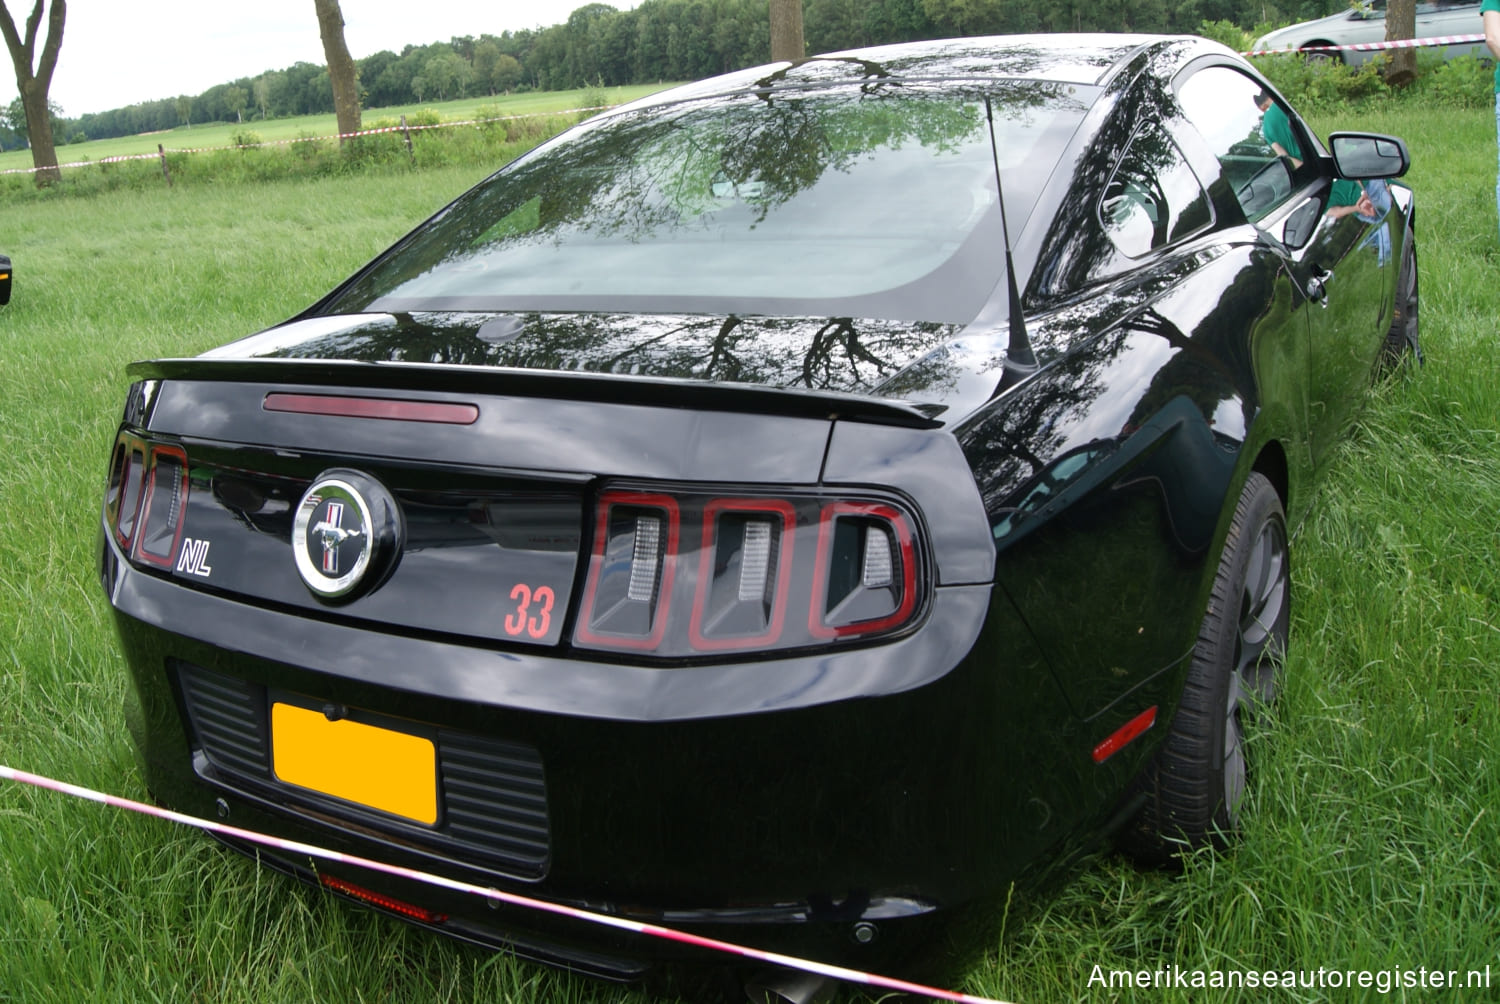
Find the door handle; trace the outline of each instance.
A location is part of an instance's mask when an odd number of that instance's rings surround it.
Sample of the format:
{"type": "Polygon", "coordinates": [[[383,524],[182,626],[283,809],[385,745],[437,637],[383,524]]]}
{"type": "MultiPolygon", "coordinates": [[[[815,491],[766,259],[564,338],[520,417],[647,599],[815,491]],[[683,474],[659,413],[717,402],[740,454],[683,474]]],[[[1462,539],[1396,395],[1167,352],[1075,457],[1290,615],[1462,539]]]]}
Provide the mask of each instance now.
{"type": "Polygon", "coordinates": [[[1334,272],[1314,266],[1311,277],[1306,281],[1305,290],[1307,297],[1326,309],[1327,305],[1327,284],[1333,280],[1334,272]]]}

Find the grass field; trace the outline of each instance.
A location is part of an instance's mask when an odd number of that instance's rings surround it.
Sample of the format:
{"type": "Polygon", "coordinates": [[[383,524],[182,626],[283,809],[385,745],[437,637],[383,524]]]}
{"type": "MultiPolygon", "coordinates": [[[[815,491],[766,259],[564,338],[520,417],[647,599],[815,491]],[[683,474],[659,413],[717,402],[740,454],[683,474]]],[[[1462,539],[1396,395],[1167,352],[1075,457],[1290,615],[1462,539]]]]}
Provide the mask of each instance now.
{"type": "MultiPolygon", "coordinates": [[[[263,143],[291,142],[308,136],[325,137],[339,133],[334,114],[248,121],[242,124],[217,123],[183,126],[164,132],[90,141],[57,147],[58,163],[97,162],[106,158],[155,153],[160,143],[166,150],[220,148],[235,145],[237,136],[253,134],[263,143]]],[[[433,110],[445,121],[465,121],[480,115],[545,115],[578,108],[599,101],[611,105],[620,104],[661,89],[665,84],[583,90],[553,91],[364,110],[361,122],[366,130],[387,119],[394,124],[403,114],[410,118],[420,111],[433,110]]],[[[0,151],[0,171],[33,166],[30,150],[0,151]]]]}
{"type": "MultiPolygon", "coordinates": [[[[986,954],[964,978],[965,990],[1016,1002],[1386,999],[1375,991],[1104,991],[1090,978],[1109,969],[1367,970],[1491,969],[1500,989],[1500,393],[1495,306],[1500,273],[1493,194],[1495,137],[1489,113],[1404,111],[1315,124],[1391,132],[1409,138],[1420,208],[1422,315],[1427,367],[1381,384],[1295,544],[1293,639],[1280,700],[1252,739],[1254,775],[1243,838],[1230,851],[1193,858],[1180,876],[1140,870],[1104,851],[1068,868],[1044,889],[1017,894],[986,954]]],[[[16,259],[15,299],[0,316],[0,763],[139,799],[146,796],[120,719],[125,683],[94,570],[94,538],[105,462],[134,358],[190,354],[289,316],[495,165],[379,176],[192,186],[0,205],[0,249],[16,259]]],[[[636,1001],[647,997],[448,943],[294,885],[171,825],[0,782],[0,1001],[636,1001]]],[[[1495,1000],[1500,991],[1410,992],[1406,1000],[1495,1000]]]]}

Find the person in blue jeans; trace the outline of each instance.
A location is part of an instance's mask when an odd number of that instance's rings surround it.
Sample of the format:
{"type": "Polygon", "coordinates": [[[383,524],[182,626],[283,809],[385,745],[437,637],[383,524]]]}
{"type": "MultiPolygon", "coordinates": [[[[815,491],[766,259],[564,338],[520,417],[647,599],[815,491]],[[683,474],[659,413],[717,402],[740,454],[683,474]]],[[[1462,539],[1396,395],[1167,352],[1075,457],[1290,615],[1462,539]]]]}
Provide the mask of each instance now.
{"type": "MultiPolygon", "coordinates": [[[[1488,48],[1497,61],[1495,77],[1497,137],[1497,144],[1500,144],[1500,0],[1483,0],[1480,8],[1486,43],[1488,48]]],[[[1500,164],[1497,164],[1497,182],[1496,187],[1497,219],[1500,219],[1500,164]]]]}

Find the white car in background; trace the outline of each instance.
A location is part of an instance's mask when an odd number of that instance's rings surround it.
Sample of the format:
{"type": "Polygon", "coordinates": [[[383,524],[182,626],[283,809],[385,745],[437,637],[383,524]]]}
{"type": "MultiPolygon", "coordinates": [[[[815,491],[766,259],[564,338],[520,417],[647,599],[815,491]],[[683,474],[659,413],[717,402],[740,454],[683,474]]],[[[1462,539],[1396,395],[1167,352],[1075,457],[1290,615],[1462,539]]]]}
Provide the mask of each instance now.
{"type": "MultiPolygon", "coordinates": [[[[1353,45],[1386,41],[1386,0],[1366,0],[1351,9],[1311,21],[1302,22],[1270,33],[1255,41],[1254,52],[1283,49],[1302,51],[1310,58],[1328,58],[1356,66],[1375,58],[1382,50],[1352,50],[1316,51],[1321,47],[1353,45]]],[[[1418,39],[1483,34],[1479,0],[1432,0],[1417,3],[1414,37],[1418,39]]],[[[1488,56],[1484,42],[1443,46],[1444,59],[1452,59],[1467,55],[1483,58],[1488,56]]]]}

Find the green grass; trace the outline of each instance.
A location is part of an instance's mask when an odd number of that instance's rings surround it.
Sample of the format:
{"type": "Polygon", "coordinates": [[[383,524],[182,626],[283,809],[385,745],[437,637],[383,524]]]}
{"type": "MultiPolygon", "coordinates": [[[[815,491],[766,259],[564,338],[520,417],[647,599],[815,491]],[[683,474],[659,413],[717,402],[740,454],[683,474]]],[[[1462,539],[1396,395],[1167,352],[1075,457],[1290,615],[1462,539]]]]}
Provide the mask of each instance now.
{"type": "MultiPolygon", "coordinates": [[[[309,136],[319,137],[332,136],[338,132],[334,114],[264,120],[247,120],[244,124],[216,123],[182,126],[164,132],[89,141],[57,147],[58,163],[96,162],[105,158],[155,153],[160,143],[167,151],[235,146],[237,136],[253,134],[265,143],[291,142],[309,136]]],[[[361,120],[366,130],[385,120],[398,121],[401,114],[411,118],[419,112],[434,111],[444,121],[466,121],[481,115],[549,115],[581,107],[602,97],[607,105],[621,104],[669,86],[658,84],[612,88],[543,92],[427,103],[390,108],[365,109],[361,120]]],[[[32,167],[30,150],[0,151],[0,170],[32,167]]]]}
{"type": "MultiPolygon", "coordinates": [[[[1094,965],[1109,969],[1464,969],[1500,965],[1500,400],[1496,374],[1495,294],[1500,274],[1493,193],[1495,140],[1490,113],[1404,110],[1318,120],[1318,129],[1367,128],[1407,136],[1415,161],[1410,181],[1419,193],[1425,366],[1380,385],[1295,542],[1293,643],[1280,700],[1252,738],[1255,776],[1243,837],[1229,851],[1192,858],[1181,876],[1140,870],[1105,852],[1067,868],[1043,889],[1016,894],[1000,931],[963,982],[970,991],[1019,1002],[1375,999],[1375,991],[1105,992],[1088,984],[1094,965]]],[[[192,353],[289,316],[488,170],[490,166],[250,184],[189,185],[0,204],[0,249],[17,260],[15,297],[0,319],[0,762],[140,799],[145,795],[120,718],[125,682],[93,568],[94,534],[106,458],[133,358],[192,353]]],[[[193,831],[14,785],[0,784],[0,1001],[646,1001],[643,993],[607,987],[450,943],[336,902],[225,853],[193,831]]]]}

